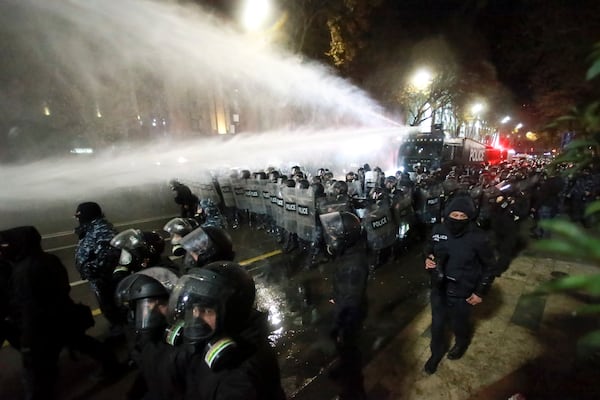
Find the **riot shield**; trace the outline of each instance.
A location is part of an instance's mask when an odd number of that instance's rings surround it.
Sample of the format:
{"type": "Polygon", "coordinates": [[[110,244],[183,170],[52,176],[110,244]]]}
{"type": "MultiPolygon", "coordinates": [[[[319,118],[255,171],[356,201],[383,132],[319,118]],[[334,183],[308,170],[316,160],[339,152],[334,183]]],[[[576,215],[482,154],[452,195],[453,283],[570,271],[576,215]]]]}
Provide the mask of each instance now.
{"type": "Polygon", "coordinates": [[[419,221],[425,224],[434,224],[439,222],[441,214],[441,187],[435,186],[419,187],[418,191],[416,213],[419,221]]]}
{"type": "Polygon", "coordinates": [[[309,242],[313,242],[316,238],[316,213],[314,192],[311,187],[307,189],[297,188],[296,193],[297,229],[298,237],[303,240],[309,242]]]}
{"type": "Polygon", "coordinates": [[[352,182],[347,182],[348,188],[348,195],[351,197],[357,197],[361,198],[365,196],[364,195],[360,181],[356,180],[352,182]]]}
{"type": "Polygon", "coordinates": [[[237,205],[234,192],[233,191],[233,186],[229,177],[219,177],[218,182],[221,188],[221,192],[223,197],[223,200],[225,207],[236,207],[237,205]]]}
{"type": "Polygon", "coordinates": [[[255,203],[255,213],[259,215],[266,215],[266,205],[268,201],[268,191],[266,191],[266,185],[268,181],[265,179],[258,179],[254,181],[253,199],[255,203]],[[267,195],[267,198],[265,198],[265,190],[267,195]]]}
{"type": "Polygon", "coordinates": [[[237,208],[242,211],[248,209],[248,203],[245,196],[246,192],[246,180],[237,178],[235,179],[231,178],[234,193],[236,200],[237,208]]]}
{"type": "Polygon", "coordinates": [[[320,201],[319,202],[319,207],[318,214],[327,214],[333,212],[340,212],[344,211],[349,212],[353,212],[350,201],[349,197],[345,195],[338,196],[328,196],[320,201]]]}
{"type": "Polygon", "coordinates": [[[246,188],[245,195],[249,211],[256,214],[258,207],[258,202],[260,198],[257,186],[257,180],[252,178],[246,180],[246,188]]]}
{"type": "Polygon", "coordinates": [[[284,215],[283,226],[285,230],[291,233],[298,233],[297,230],[296,216],[297,212],[296,195],[296,191],[295,187],[283,187],[282,191],[283,195],[284,205],[284,215]]]}
{"type": "Polygon", "coordinates": [[[282,183],[280,178],[277,183],[274,183],[274,190],[275,198],[272,197],[271,201],[274,202],[275,206],[273,209],[275,218],[276,225],[279,227],[284,228],[284,222],[285,218],[284,217],[285,213],[284,204],[284,198],[283,191],[284,187],[282,183]]]}
{"type": "Polygon", "coordinates": [[[211,178],[207,177],[201,182],[202,197],[199,198],[209,199],[212,200],[214,204],[219,205],[221,201],[220,197],[217,191],[211,178]]]}
{"type": "Polygon", "coordinates": [[[374,250],[380,250],[390,246],[395,242],[397,229],[391,214],[390,207],[373,204],[367,211],[362,221],[364,227],[367,234],[367,239],[369,247],[374,250]]]}

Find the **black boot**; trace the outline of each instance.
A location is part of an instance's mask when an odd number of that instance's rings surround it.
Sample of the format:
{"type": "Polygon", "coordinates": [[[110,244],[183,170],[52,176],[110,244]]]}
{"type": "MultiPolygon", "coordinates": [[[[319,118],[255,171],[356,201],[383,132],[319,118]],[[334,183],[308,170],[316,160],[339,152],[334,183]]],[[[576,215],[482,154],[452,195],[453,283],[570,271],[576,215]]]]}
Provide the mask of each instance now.
{"type": "Polygon", "coordinates": [[[456,344],[448,351],[447,358],[451,360],[455,360],[459,359],[463,356],[466,351],[468,347],[468,345],[462,345],[456,344]]]}
{"type": "Polygon", "coordinates": [[[437,371],[437,367],[441,359],[440,357],[435,357],[432,355],[427,361],[424,366],[424,371],[429,375],[433,374],[437,371]]]}

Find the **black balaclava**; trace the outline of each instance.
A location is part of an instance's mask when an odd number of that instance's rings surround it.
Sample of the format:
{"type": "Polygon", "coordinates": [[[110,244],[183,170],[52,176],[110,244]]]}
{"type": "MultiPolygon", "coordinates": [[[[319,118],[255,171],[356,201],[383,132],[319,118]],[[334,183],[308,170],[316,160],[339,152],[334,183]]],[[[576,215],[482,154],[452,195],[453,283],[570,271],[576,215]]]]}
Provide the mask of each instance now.
{"type": "Polygon", "coordinates": [[[450,232],[455,237],[461,237],[466,231],[470,222],[475,217],[475,208],[472,199],[466,196],[460,196],[454,198],[448,205],[446,208],[446,217],[444,223],[450,232]],[[459,211],[465,213],[469,219],[461,220],[450,218],[449,214],[454,211],[459,211]]]}
{"type": "Polygon", "coordinates": [[[102,211],[100,207],[97,203],[93,202],[85,202],[78,205],[75,215],[79,220],[81,224],[92,222],[94,220],[102,217],[102,211]]]}

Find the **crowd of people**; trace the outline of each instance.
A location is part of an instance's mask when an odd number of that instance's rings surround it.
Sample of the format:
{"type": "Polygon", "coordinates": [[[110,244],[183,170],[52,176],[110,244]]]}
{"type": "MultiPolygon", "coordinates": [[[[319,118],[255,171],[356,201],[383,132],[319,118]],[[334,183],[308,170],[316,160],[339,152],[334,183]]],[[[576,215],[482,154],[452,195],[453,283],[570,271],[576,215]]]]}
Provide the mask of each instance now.
{"type": "MultiPolygon", "coordinates": [[[[304,254],[302,267],[310,270],[327,263],[334,265],[331,301],[334,307],[330,336],[338,351],[338,361],[330,375],[340,383],[340,399],[364,399],[358,338],[367,312],[368,277],[384,265],[395,261],[410,247],[423,243],[424,269],[430,272],[432,317],[431,357],[423,369],[432,375],[446,352],[445,327],[449,324],[455,336],[455,344],[447,353],[447,359],[458,359],[466,352],[472,335],[469,321],[472,307],[482,302],[495,277],[505,272],[518,251],[521,223],[533,219],[530,235],[537,238],[549,235],[537,222],[563,214],[587,227],[594,223],[594,216],[583,213],[585,206],[600,197],[600,174],[593,164],[569,175],[539,160],[476,168],[454,167],[447,171],[428,171],[417,166],[413,175],[401,171],[387,177],[380,168],[367,165],[339,176],[324,167],[311,174],[296,165],[286,172],[271,168],[253,173],[247,169],[207,180],[197,193],[176,179],[169,182],[182,213],[165,224],[162,232],[128,229],[118,233],[95,202],[83,202],[76,207],[78,245],[75,254],[75,266],[95,294],[104,317],[110,322],[110,334],[126,336],[131,364],[136,367],[136,380],[126,395],[127,399],[236,399],[285,399],[276,356],[269,342],[266,315],[255,307],[256,290],[252,277],[234,261],[236,255],[229,231],[244,225],[270,234],[283,252],[304,254]],[[171,255],[165,254],[165,240],[171,241],[171,255]]],[[[54,399],[58,357],[64,346],[86,353],[98,361],[109,375],[120,375],[124,367],[102,343],[84,333],[94,322],[89,307],[72,301],[65,267],[59,259],[41,250],[41,234],[33,227],[18,227],[0,232],[0,339],[5,339],[22,354],[27,399],[54,399]],[[60,320],[61,329],[45,329],[60,320]]]]}

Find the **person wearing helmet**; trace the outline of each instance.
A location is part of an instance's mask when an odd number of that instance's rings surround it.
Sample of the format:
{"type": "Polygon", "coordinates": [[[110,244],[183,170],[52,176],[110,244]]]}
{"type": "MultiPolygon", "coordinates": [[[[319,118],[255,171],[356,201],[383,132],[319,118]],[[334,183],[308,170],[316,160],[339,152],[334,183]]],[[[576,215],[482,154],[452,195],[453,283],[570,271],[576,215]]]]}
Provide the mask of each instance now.
{"type": "Polygon", "coordinates": [[[334,305],[332,329],[329,334],[335,343],[338,354],[338,360],[330,372],[330,377],[337,381],[340,387],[340,399],[359,399],[366,398],[361,369],[361,356],[358,346],[358,339],[363,322],[367,315],[367,297],[366,293],[368,277],[367,241],[359,219],[356,215],[348,212],[334,212],[328,214],[320,215],[327,251],[337,261],[333,281],[333,295],[329,302],[334,305]]]}
{"type": "Polygon", "coordinates": [[[113,273],[113,289],[117,285],[120,280],[129,275],[144,269],[156,266],[162,266],[177,272],[177,266],[167,258],[162,256],[165,248],[165,243],[163,238],[156,231],[142,231],[138,229],[130,228],[116,235],[110,242],[111,246],[121,251],[118,264],[113,273]]]}
{"type": "Polygon", "coordinates": [[[165,338],[168,326],[167,315],[167,308],[170,293],[179,279],[171,270],[161,267],[153,267],[130,275],[120,281],[115,291],[115,302],[128,314],[128,343],[131,360],[139,369],[135,378],[127,394],[127,398],[138,398],[162,400],[181,399],[184,383],[177,379],[178,374],[171,371],[184,370],[186,362],[185,352],[166,343],[165,338]],[[169,358],[171,362],[165,367],[163,358],[169,358]]]}
{"type": "Polygon", "coordinates": [[[195,266],[195,261],[190,254],[182,247],[180,243],[184,236],[191,232],[198,227],[198,222],[192,218],[181,218],[174,218],[167,222],[163,228],[163,231],[169,233],[172,247],[171,248],[171,252],[174,258],[174,261],[181,266],[181,270],[184,271],[195,266]]]}
{"type": "Polygon", "coordinates": [[[198,268],[215,261],[232,261],[235,256],[232,240],[229,234],[222,228],[211,226],[197,228],[182,238],[179,243],[191,258],[194,262],[184,265],[186,274],[192,268],[198,268]]]}
{"type": "Polygon", "coordinates": [[[448,351],[447,358],[453,360],[461,358],[467,349],[471,338],[470,316],[473,307],[482,302],[494,279],[496,272],[496,259],[486,233],[476,226],[473,220],[475,216],[475,209],[472,199],[466,196],[459,196],[452,200],[446,208],[443,222],[433,226],[430,239],[424,249],[426,270],[432,272],[430,299],[432,316],[430,349],[431,355],[424,367],[424,371],[429,374],[435,373],[446,349],[445,328],[449,322],[455,337],[455,345],[448,351]]]}
{"type": "Polygon", "coordinates": [[[256,292],[254,281],[247,271],[238,264],[231,262],[215,262],[181,277],[170,296],[168,313],[172,316],[183,316],[185,322],[183,332],[184,339],[192,354],[186,369],[185,385],[185,398],[192,398],[200,400],[219,399],[252,399],[271,400],[286,399],[281,384],[280,371],[275,353],[269,342],[268,336],[267,315],[254,308],[256,292]]]}
{"type": "Polygon", "coordinates": [[[110,241],[115,237],[116,231],[113,226],[105,217],[100,205],[94,202],[83,202],[78,205],[74,216],[78,222],[75,232],[79,239],[75,251],[75,265],[80,275],[82,280],[87,280],[97,300],[103,315],[109,321],[111,335],[116,336],[122,334],[120,326],[123,322],[120,314],[114,305],[112,294],[112,274],[119,261],[119,252],[110,245],[110,241]]]}

